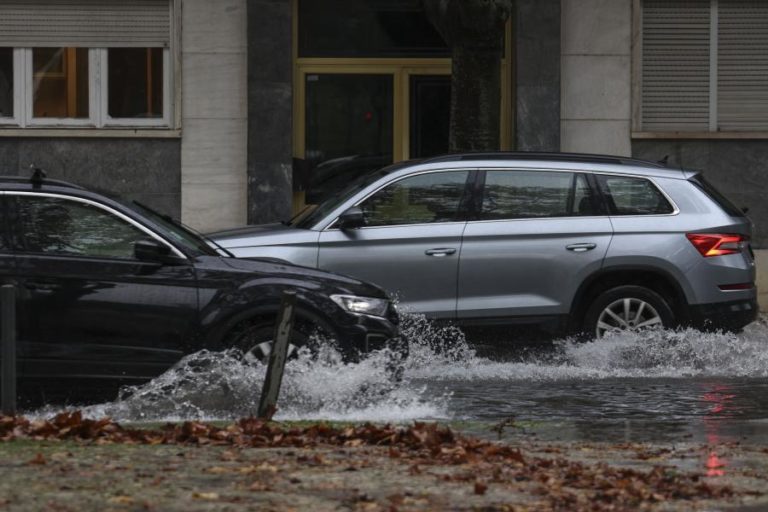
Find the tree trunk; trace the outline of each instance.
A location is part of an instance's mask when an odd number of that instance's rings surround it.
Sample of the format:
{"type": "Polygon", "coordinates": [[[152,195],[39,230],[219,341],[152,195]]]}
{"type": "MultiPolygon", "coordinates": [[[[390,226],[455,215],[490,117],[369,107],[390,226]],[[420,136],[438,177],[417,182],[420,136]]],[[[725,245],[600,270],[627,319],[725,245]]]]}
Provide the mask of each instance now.
{"type": "Polygon", "coordinates": [[[500,144],[501,60],[504,36],[504,26],[511,13],[512,0],[423,0],[428,17],[450,46],[452,57],[452,77],[449,150],[453,152],[499,150],[500,144]]]}

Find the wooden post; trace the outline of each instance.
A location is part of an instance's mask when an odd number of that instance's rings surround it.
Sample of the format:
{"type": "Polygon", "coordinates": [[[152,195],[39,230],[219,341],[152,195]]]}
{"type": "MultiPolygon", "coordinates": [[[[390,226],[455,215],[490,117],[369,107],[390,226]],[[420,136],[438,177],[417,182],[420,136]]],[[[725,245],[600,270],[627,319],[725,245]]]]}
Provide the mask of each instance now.
{"type": "Polygon", "coordinates": [[[270,420],[276,411],[276,406],[284,371],[292,329],[296,300],[296,291],[285,291],[282,298],[281,307],[278,315],[274,338],[268,360],[268,366],[257,415],[261,419],[270,420]]]}
{"type": "Polygon", "coordinates": [[[1,285],[0,290],[0,321],[1,325],[0,352],[1,363],[0,382],[2,389],[0,398],[2,413],[6,415],[16,415],[16,302],[16,289],[14,285],[1,285]]]}

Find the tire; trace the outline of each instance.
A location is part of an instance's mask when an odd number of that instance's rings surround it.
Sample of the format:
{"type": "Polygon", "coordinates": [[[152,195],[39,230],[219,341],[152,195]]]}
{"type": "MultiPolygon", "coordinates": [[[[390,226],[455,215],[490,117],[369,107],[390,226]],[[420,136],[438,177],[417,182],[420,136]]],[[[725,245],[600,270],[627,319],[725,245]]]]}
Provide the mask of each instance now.
{"type": "Polygon", "coordinates": [[[626,285],[610,289],[597,296],[590,305],[584,317],[583,330],[589,337],[602,338],[607,332],[622,331],[634,332],[649,328],[670,328],[676,326],[676,320],[672,309],[666,300],[658,293],[645,287],[633,285],[626,285]]]}
{"type": "MultiPolygon", "coordinates": [[[[260,317],[242,322],[235,327],[225,339],[223,344],[226,349],[235,348],[242,352],[246,360],[266,362],[268,358],[274,336],[277,321],[277,317],[260,317]]],[[[294,320],[288,351],[288,359],[298,358],[299,350],[304,347],[308,347],[313,354],[317,354],[317,342],[332,342],[337,339],[334,330],[326,324],[309,320],[298,315],[294,320]],[[314,339],[318,336],[319,340],[314,339]]]]}

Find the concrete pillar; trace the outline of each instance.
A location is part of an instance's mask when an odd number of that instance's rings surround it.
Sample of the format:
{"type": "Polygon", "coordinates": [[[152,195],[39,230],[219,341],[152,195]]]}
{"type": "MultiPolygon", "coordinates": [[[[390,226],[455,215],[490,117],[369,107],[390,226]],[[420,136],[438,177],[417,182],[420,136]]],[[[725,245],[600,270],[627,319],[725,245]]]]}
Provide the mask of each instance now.
{"type": "Polygon", "coordinates": [[[562,88],[561,145],[563,151],[613,154],[627,156],[631,154],[631,38],[632,0],[562,0],[562,88]]]}
{"type": "Polygon", "coordinates": [[[561,9],[560,0],[517,0],[513,31],[515,53],[514,57],[515,109],[515,149],[523,151],[560,151],[560,87],[561,9]]]}
{"type": "Polygon", "coordinates": [[[182,134],[181,155],[182,177],[182,217],[185,222],[203,232],[246,224],[246,129],[247,125],[246,52],[246,0],[182,0],[182,134]]]}
{"type": "Polygon", "coordinates": [[[289,218],[291,214],[292,182],[292,105],[292,6],[290,0],[248,0],[248,71],[247,75],[248,115],[247,173],[248,179],[248,222],[252,224],[270,222],[289,218]]]}

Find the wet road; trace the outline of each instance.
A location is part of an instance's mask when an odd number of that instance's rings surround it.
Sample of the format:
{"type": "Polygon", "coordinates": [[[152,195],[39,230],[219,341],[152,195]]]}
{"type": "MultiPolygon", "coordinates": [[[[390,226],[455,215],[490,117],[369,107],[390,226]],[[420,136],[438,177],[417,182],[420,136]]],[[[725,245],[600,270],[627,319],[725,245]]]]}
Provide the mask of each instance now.
{"type": "MultiPolygon", "coordinates": [[[[514,360],[497,361],[477,356],[455,329],[437,328],[420,318],[406,320],[405,329],[412,347],[403,382],[393,384],[387,377],[384,358],[373,357],[358,364],[343,364],[330,350],[317,361],[308,358],[289,362],[278,405],[277,419],[315,419],[393,422],[420,420],[446,420],[475,433],[489,435],[489,425],[513,418],[520,429],[541,439],[561,440],[751,442],[768,442],[768,326],[753,323],[742,335],[704,334],[694,331],[673,332],[657,331],[586,342],[558,341],[547,350],[517,354],[514,360]]],[[[255,413],[265,368],[242,362],[231,354],[197,354],[153,382],[125,394],[122,400],[89,408],[86,412],[93,416],[109,415],[122,421],[238,418],[255,413]]],[[[510,345],[521,341],[511,337],[510,345]]],[[[38,413],[49,414],[52,408],[38,413]]]]}

